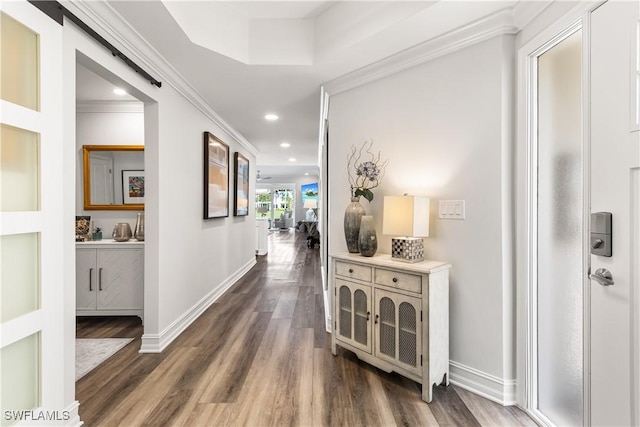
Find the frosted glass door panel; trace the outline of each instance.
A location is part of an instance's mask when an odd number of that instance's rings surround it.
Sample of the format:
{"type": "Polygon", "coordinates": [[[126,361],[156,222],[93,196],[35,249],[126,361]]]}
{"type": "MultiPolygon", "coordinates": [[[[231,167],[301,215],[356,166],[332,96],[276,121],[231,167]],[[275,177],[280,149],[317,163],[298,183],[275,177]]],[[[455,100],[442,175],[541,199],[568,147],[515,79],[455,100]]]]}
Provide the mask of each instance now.
{"type": "Polygon", "coordinates": [[[39,239],[37,233],[20,234],[0,236],[0,321],[4,322],[39,309],[39,239]]]}
{"type": "Polygon", "coordinates": [[[0,211],[4,212],[27,211],[35,211],[39,209],[39,139],[38,134],[25,130],[2,124],[0,128],[0,211]]]}
{"type": "Polygon", "coordinates": [[[37,34],[25,26],[4,13],[0,12],[0,98],[6,101],[23,106],[32,110],[39,110],[39,65],[38,61],[39,53],[39,42],[37,34]]]}
{"type": "Polygon", "coordinates": [[[7,420],[5,411],[14,411],[34,409],[40,405],[40,334],[36,333],[5,347],[0,350],[0,367],[2,374],[0,378],[0,398],[2,415],[2,426],[14,424],[13,420],[7,420]]]}
{"type": "Polygon", "coordinates": [[[538,266],[537,270],[538,308],[537,314],[538,376],[538,409],[556,425],[583,425],[583,411],[582,272],[582,165],[581,142],[581,31],[577,31],[538,58],[538,228],[537,245],[538,266]]]}

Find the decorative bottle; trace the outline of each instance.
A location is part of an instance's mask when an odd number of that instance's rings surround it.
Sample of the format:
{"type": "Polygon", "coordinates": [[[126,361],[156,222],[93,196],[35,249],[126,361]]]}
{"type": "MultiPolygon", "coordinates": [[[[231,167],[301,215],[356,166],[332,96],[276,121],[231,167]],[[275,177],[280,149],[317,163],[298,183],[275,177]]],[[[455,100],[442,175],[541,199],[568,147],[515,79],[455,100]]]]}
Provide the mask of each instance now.
{"type": "Polygon", "coordinates": [[[377,237],[375,228],[374,217],[370,215],[362,215],[359,236],[359,249],[361,256],[370,257],[376,253],[378,244],[377,241],[377,237]]]}

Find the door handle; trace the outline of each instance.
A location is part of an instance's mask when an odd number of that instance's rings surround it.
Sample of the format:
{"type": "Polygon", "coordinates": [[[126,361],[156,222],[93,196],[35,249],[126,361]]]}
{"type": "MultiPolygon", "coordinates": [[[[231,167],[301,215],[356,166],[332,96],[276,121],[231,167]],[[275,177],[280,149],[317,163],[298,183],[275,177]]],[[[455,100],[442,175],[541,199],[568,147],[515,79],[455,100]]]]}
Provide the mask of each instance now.
{"type": "Polygon", "coordinates": [[[615,283],[612,278],[612,274],[608,270],[603,268],[598,268],[594,274],[589,274],[589,278],[596,281],[603,286],[611,286],[615,283]]]}
{"type": "Polygon", "coordinates": [[[92,280],[93,272],[93,268],[90,268],[89,271],[89,290],[90,292],[93,291],[92,280]]]}
{"type": "Polygon", "coordinates": [[[102,285],[102,272],[103,268],[99,268],[99,278],[98,283],[99,287],[99,291],[101,291],[103,290],[102,285]]]}

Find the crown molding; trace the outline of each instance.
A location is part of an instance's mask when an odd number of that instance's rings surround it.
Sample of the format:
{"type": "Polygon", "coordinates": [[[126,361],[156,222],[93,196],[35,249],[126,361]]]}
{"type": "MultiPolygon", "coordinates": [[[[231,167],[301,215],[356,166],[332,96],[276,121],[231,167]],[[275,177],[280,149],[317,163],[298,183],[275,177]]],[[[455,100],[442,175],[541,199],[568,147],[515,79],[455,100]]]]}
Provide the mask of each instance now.
{"type": "Polygon", "coordinates": [[[93,29],[140,63],[147,69],[151,70],[186,99],[230,136],[250,153],[256,157],[260,151],[248,141],[245,137],[222,118],[200,95],[177,70],[134,29],[129,24],[125,19],[106,2],[100,2],[81,0],[71,0],[64,5],[93,29]]]}
{"type": "Polygon", "coordinates": [[[519,1],[513,8],[514,25],[519,29],[526,27],[534,19],[547,8],[552,4],[552,1],[519,1]]]}
{"type": "Polygon", "coordinates": [[[507,8],[481,19],[398,53],[325,83],[323,86],[330,95],[334,95],[394,74],[451,53],[498,36],[508,34],[515,34],[520,30],[514,23],[513,8],[507,8]]]}
{"type": "Polygon", "coordinates": [[[139,101],[81,101],[76,104],[76,111],[79,113],[144,113],[144,104],[139,101]]]}

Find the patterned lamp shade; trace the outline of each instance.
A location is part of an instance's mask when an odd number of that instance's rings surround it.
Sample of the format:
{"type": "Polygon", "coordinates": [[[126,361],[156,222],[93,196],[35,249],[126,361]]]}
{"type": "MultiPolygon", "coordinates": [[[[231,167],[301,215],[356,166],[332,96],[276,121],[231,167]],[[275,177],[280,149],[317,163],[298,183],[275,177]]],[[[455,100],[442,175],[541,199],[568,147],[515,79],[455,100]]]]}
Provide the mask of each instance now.
{"type": "Polygon", "coordinates": [[[383,234],[401,236],[392,238],[392,246],[391,254],[394,259],[407,262],[419,262],[424,260],[424,245],[422,237],[429,236],[429,212],[430,202],[429,198],[417,196],[384,196],[383,224],[383,234]]]}

